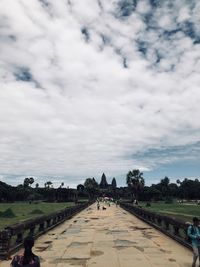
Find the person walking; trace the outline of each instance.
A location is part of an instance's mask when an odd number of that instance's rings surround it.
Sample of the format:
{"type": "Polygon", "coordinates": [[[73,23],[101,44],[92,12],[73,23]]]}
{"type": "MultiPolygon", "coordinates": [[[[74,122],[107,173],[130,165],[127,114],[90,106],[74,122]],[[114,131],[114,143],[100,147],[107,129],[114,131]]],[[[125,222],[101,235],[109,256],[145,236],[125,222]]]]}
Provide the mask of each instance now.
{"type": "Polygon", "coordinates": [[[21,255],[15,255],[11,263],[11,267],[23,267],[21,266],[28,267],[40,267],[40,262],[39,257],[35,255],[32,251],[32,249],[34,245],[34,241],[33,237],[29,236],[24,239],[24,244],[23,242],[24,248],[24,253],[21,255]]]}
{"type": "Polygon", "coordinates": [[[199,223],[199,219],[196,217],[194,217],[193,220],[193,224],[188,227],[187,234],[191,241],[193,250],[193,258],[192,267],[195,267],[196,265],[197,258],[199,258],[199,262],[199,267],[200,267],[200,260],[199,255],[200,257],[200,234],[199,223]]]}

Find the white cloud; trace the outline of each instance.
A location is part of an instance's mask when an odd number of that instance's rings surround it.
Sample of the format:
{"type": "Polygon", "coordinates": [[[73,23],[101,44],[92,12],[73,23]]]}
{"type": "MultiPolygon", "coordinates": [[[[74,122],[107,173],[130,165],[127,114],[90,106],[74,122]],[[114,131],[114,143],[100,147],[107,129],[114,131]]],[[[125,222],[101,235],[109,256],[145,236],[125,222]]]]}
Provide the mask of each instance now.
{"type": "Polygon", "coordinates": [[[134,153],[154,147],[158,148],[162,146],[185,145],[198,141],[200,125],[198,115],[200,111],[199,74],[199,56],[200,48],[188,34],[182,30],[170,32],[179,28],[178,24],[188,20],[198,28],[199,22],[198,16],[193,16],[188,14],[197,14],[198,2],[192,7],[177,0],[173,7],[161,6],[151,15],[152,19],[147,23],[144,16],[151,11],[150,4],[141,1],[135,10],[128,17],[120,18],[118,12],[118,1],[71,1],[71,5],[66,1],[48,1],[48,6],[37,0],[26,1],[22,0],[11,1],[2,0],[0,4],[0,47],[0,67],[1,71],[0,80],[0,172],[7,177],[10,175],[52,177],[59,181],[66,177],[66,183],[73,184],[90,176],[100,176],[103,171],[112,176],[119,176],[136,167],[147,170],[156,165],[156,161],[143,160],[139,161],[131,157],[134,153]],[[139,42],[146,46],[143,52],[139,50],[139,42]]]}

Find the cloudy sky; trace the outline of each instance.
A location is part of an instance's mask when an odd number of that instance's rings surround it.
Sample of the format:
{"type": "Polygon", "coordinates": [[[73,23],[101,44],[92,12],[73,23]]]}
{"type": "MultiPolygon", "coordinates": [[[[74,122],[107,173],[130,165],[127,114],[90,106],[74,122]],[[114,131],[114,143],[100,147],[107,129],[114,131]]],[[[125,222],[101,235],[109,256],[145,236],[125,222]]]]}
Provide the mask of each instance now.
{"type": "Polygon", "coordinates": [[[126,173],[131,169],[139,168],[143,172],[147,184],[158,181],[166,175],[172,179],[188,177],[200,177],[200,14],[200,0],[58,0],[0,0],[0,179],[11,184],[20,184],[25,176],[33,176],[41,185],[49,178],[56,184],[63,182],[67,185],[74,186],[82,182],[88,177],[95,177],[99,181],[102,171],[106,173],[109,182],[112,177],[116,177],[118,184],[124,185],[126,173]]]}

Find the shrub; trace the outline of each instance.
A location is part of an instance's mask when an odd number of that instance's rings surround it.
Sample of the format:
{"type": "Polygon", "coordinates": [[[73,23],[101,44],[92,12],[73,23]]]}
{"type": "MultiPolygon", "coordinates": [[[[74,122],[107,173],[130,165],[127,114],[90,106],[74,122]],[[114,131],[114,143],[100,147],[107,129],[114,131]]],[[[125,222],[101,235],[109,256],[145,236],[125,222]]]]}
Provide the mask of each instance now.
{"type": "Polygon", "coordinates": [[[44,214],[44,212],[39,209],[36,209],[31,212],[28,214],[44,214]]]}
{"type": "Polygon", "coordinates": [[[173,202],[173,198],[171,197],[167,197],[165,201],[165,204],[172,204],[173,202]]]}
{"type": "Polygon", "coordinates": [[[5,218],[11,218],[16,217],[16,216],[12,210],[13,209],[7,208],[9,209],[4,210],[6,211],[0,212],[0,217],[5,218]]]}

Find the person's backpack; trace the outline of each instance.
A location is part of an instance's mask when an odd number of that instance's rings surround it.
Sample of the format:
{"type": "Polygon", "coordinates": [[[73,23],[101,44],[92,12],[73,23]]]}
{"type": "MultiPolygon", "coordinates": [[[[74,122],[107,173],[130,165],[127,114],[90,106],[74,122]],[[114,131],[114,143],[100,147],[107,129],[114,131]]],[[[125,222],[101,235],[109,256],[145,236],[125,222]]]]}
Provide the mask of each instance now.
{"type": "MultiPolygon", "coordinates": [[[[192,242],[190,241],[192,241],[190,236],[188,235],[187,234],[186,241],[190,243],[192,242]]],[[[195,231],[194,227],[195,226],[191,225],[191,234],[193,235],[195,231]]],[[[190,226],[189,225],[189,227],[190,227],[190,226]]]]}
{"type": "MultiPolygon", "coordinates": [[[[193,242],[192,241],[191,237],[187,234],[186,241],[189,243],[193,242]]],[[[195,231],[194,227],[195,226],[191,225],[192,229],[191,230],[191,235],[193,235],[195,231]]],[[[199,225],[198,228],[200,231],[199,225]]],[[[189,225],[189,227],[190,227],[190,226],[189,225]]]]}

